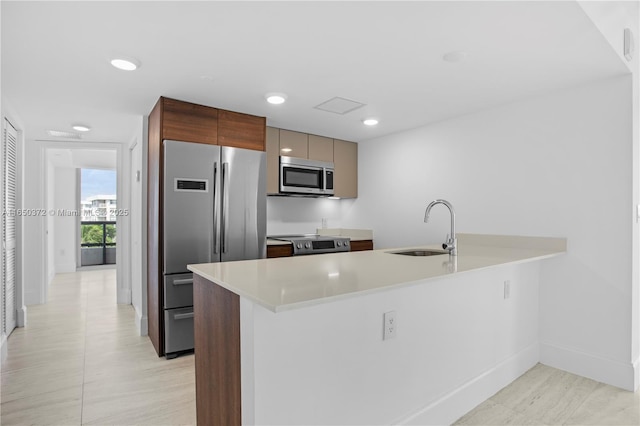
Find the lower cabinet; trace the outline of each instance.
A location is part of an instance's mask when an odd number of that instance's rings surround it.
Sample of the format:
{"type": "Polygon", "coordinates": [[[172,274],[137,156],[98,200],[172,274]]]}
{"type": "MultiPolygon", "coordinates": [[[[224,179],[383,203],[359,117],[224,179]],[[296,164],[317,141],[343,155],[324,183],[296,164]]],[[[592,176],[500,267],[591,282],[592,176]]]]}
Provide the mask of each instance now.
{"type": "Polygon", "coordinates": [[[267,245],[267,258],[288,257],[293,255],[293,248],[291,244],[284,244],[282,245],[267,245]]]}
{"type": "Polygon", "coordinates": [[[373,250],[373,241],[371,240],[359,240],[357,241],[352,241],[350,242],[351,250],[352,252],[357,251],[373,250]]]}

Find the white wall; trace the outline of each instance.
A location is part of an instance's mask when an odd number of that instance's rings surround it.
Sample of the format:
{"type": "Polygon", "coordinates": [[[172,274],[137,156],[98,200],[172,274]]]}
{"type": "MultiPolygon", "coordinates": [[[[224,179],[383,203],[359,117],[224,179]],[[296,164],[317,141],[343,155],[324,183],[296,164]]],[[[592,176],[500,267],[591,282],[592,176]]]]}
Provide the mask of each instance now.
{"type": "MultiPolygon", "coordinates": [[[[45,296],[44,300],[46,300],[48,289],[56,273],[55,266],[55,245],[56,239],[55,216],[47,214],[45,218],[46,254],[45,252],[46,264],[46,268],[45,272],[46,280],[44,296],[45,296]]],[[[46,184],[46,210],[47,212],[55,209],[56,181],[55,167],[47,160],[46,175],[47,175],[46,184]]],[[[75,188],[73,192],[75,193],[75,188]]]]}
{"type": "Polygon", "coordinates": [[[538,315],[537,307],[539,262],[508,265],[427,281],[396,289],[275,314],[241,298],[242,396],[243,424],[339,425],[410,424],[450,424],[537,363],[538,315]],[[395,339],[383,341],[383,313],[396,311],[397,334],[395,339]],[[511,280],[513,290],[509,299],[503,299],[503,280],[511,280]]]}
{"type": "Polygon", "coordinates": [[[143,142],[146,138],[146,127],[147,117],[141,117],[140,124],[137,134],[129,148],[130,162],[130,190],[131,252],[131,301],[136,313],[136,327],[140,335],[148,335],[147,302],[147,292],[146,278],[146,258],[145,254],[146,240],[143,235],[146,222],[146,189],[142,189],[146,179],[146,168],[143,162],[143,153],[147,146],[143,142]],[[137,172],[141,176],[137,180],[137,172]]]}
{"type": "MultiPolygon", "coordinates": [[[[77,246],[77,216],[65,216],[61,214],[57,214],[54,218],[54,253],[55,269],[56,273],[71,272],[75,272],[77,264],[76,260],[77,246]]],[[[73,168],[67,168],[57,167],[54,169],[55,179],[54,198],[53,202],[56,212],[65,211],[75,212],[79,210],[79,204],[77,198],[77,171],[73,168]]]]}
{"type": "MultiPolygon", "coordinates": [[[[23,217],[23,237],[22,241],[24,253],[28,255],[28,267],[23,268],[24,277],[23,281],[25,301],[26,305],[45,303],[45,295],[41,290],[42,284],[45,280],[45,251],[47,247],[43,245],[45,230],[45,217],[23,217]]],[[[46,208],[43,184],[43,175],[45,166],[41,145],[32,141],[28,141],[25,145],[25,160],[22,165],[25,171],[24,200],[23,209],[39,209],[46,208]]]]}
{"type": "Polygon", "coordinates": [[[632,198],[632,158],[631,75],[612,79],[504,106],[359,144],[359,198],[344,212],[343,227],[372,227],[379,248],[441,242],[449,228],[448,211],[443,208],[433,212],[433,222],[423,223],[424,208],[434,198],[446,198],[456,207],[458,231],[463,232],[568,237],[568,256],[550,262],[542,269],[540,296],[540,338],[544,348],[542,360],[551,365],[573,370],[551,350],[573,359],[576,366],[588,357],[590,367],[576,372],[620,387],[633,388],[631,349],[631,264],[633,211],[632,198]]]}
{"type": "Polygon", "coordinates": [[[585,1],[579,0],[578,3],[583,10],[610,44],[623,63],[628,66],[629,70],[634,70],[634,63],[626,60],[624,56],[623,47],[624,40],[623,35],[623,28],[629,28],[634,32],[636,48],[634,54],[636,58],[638,54],[638,21],[639,5],[638,1],[613,1],[609,0],[601,1],[595,1],[591,0],[585,1]]]}
{"type": "MultiPolygon", "coordinates": [[[[633,204],[637,206],[640,202],[640,162],[636,161],[640,158],[640,60],[639,56],[640,38],[640,3],[636,1],[580,1],[579,4],[609,42],[615,52],[633,73],[633,156],[634,160],[633,175],[633,204]],[[624,57],[624,40],[623,36],[625,27],[631,29],[635,45],[631,61],[624,57]]],[[[633,226],[633,254],[632,281],[633,285],[632,296],[632,359],[636,360],[640,359],[640,228],[637,219],[633,226]]],[[[640,385],[640,368],[636,368],[635,389],[640,385]]]]}
{"type": "Polygon", "coordinates": [[[317,228],[322,228],[322,218],[326,219],[326,228],[341,228],[341,204],[344,200],[336,200],[325,198],[281,197],[267,197],[267,235],[274,235],[297,234],[315,233],[317,228]]]}

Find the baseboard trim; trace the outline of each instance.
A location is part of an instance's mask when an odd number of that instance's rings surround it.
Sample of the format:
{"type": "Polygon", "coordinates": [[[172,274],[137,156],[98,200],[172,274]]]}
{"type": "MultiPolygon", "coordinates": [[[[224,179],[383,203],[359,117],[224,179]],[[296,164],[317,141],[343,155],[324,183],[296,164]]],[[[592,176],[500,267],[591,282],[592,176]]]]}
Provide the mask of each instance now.
{"type": "Polygon", "coordinates": [[[135,324],[136,328],[139,332],[140,337],[141,336],[147,336],[148,334],[148,318],[145,314],[144,316],[139,313],[137,309],[135,309],[135,324]]]}
{"type": "Polygon", "coordinates": [[[65,264],[57,264],[55,265],[55,269],[56,273],[69,273],[76,272],[76,264],[74,263],[67,263],[65,264]]]}
{"type": "Polygon", "coordinates": [[[636,379],[638,372],[638,361],[626,363],[605,358],[571,348],[559,346],[546,342],[540,342],[540,362],[551,367],[559,369],[633,392],[636,387],[636,379]]]}
{"type": "Polygon", "coordinates": [[[5,333],[2,333],[0,340],[0,365],[1,367],[3,363],[7,356],[8,352],[7,341],[7,337],[5,333]]]}
{"type": "Polygon", "coordinates": [[[529,346],[453,390],[394,424],[405,425],[434,425],[451,424],[502,389],[512,382],[538,363],[539,357],[538,343],[529,346]]]}
{"type": "Polygon", "coordinates": [[[23,305],[18,309],[17,310],[17,326],[20,327],[25,327],[27,324],[27,306],[23,305]]]}
{"type": "Polygon", "coordinates": [[[639,390],[640,388],[640,358],[639,358],[634,361],[633,365],[634,373],[634,387],[633,391],[635,392],[639,390]]]}

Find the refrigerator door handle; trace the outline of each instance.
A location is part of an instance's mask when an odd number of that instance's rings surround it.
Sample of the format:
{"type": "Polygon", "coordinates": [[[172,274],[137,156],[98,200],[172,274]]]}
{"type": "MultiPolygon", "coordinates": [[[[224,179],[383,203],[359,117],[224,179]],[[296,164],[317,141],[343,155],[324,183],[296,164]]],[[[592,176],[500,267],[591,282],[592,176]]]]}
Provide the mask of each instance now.
{"type": "Polygon", "coordinates": [[[228,204],[229,206],[228,197],[229,197],[228,192],[228,171],[229,163],[225,161],[222,165],[222,176],[221,180],[222,196],[222,210],[221,229],[221,240],[222,252],[223,254],[227,252],[228,240],[227,242],[228,234],[228,204]]]}
{"type": "Polygon", "coordinates": [[[176,314],[175,313],[173,318],[174,320],[178,320],[189,319],[194,318],[194,313],[192,312],[188,313],[176,314]]]}
{"type": "MultiPolygon", "coordinates": [[[[219,202],[218,197],[218,188],[217,184],[218,174],[218,162],[214,162],[213,169],[213,208],[213,233],[212,237],[213,251],[214,254],[218,254],[218,206],[219,202]]],[[[210,261],[214,261],[215,256],[211,256],[210,261]]]]}

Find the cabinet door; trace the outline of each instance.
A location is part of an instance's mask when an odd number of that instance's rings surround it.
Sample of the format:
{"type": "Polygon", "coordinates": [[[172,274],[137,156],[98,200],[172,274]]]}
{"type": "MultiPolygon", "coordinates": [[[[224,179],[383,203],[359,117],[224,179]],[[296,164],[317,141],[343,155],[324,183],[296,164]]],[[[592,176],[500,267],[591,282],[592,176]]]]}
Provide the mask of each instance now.
{"type": "Polygon", "coordinates": [[[279,191],[279,157],[280,135],[280,129],[270,127],[266,127],[266,144],[267,166],[266,164],[267,172],[267,194],[277,194],[279,191]]]}
{"type": "Polygon", "coordinates": [[[229,111],[219,110],[218,117],[218,145],[256,150],[261,151],[265,151],[265,132],[266,118],[229,111]]]}
{"type": "Polygon", "coordinates": [[[350,247],[351,247],[350,251],[355,252],[353,251],[358,251],[373,250],[373,241],[371,240],[360,240],[356,241],[351,241],[350,243],[350,247]]]}
{"type": "Polygon", "coordinates": [[[280,155],[308,159],[308,134],[280,129],[280,155]]]}
{"type": "Polygon", "coordinates": [[[357,179],[358,175],[357,168],[357,144],[352,142],[345,141],[334,139],[334,163],[335,167],[334,176],[334,189],[336,197],[347,198],[357,198],[357,179]]]}
{"type": "Polygon", "coordinates": [[[313,135],[308,135],[308,159],[313,160],[330,162],[334,162],[334,146],[333,139],[325,137],[313,135]]]}
{"type": "Polygon", "coordinates": [[[267,258],[289,257],[293,255],[293,248],[291,244],[284,245],[267,245],[267,258]]]}
{"type": "Polygon", "coordinates": [[[166,98],[163,98],[162,123],[162,139],[209,144],[213,145],[217,144],[218,134],[218,110],[214,108],[166,98]]]}

